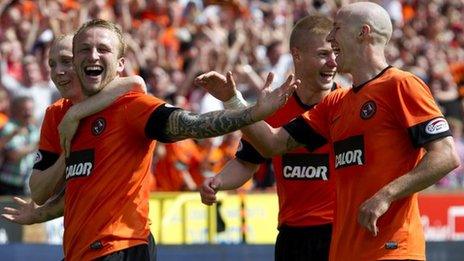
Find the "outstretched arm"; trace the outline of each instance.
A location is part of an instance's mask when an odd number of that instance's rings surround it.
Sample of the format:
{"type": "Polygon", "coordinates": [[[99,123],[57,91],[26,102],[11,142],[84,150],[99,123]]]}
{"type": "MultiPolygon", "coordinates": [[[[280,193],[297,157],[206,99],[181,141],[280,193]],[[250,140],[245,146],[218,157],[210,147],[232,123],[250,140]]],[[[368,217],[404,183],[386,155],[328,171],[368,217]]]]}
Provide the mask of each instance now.
{"type": "Polygon", "coordinates": [[[280,107],[285,104],[288,98],[293,92],[299,84],[299,80],[293,82],[293,75],[290,75],[285,83],[279,88],[271,92],[269,86],[272,83],[273,75],[269,74],[266,82],[265,87],[260,96],[257,103],[253,106],[235,110],[227,110],[211,112],[199,115],[194,113],[182,110],[175,110],[169,117],[165,132],[169,136],[171,140],[179,140],[187,138],[207,138],[222,135],[236,130],[253,123],[264,119],[275,111],[280,107]]]}
{"type": "Polygon", "coordinates": [[[18,197],[13,197],[14,201],[18,204],[17,208],[8,207],[4,207],[3,210],[2,217],[9,221],[23,225],[28,225],[32,224],[45,222],[59,217],[63,215],[64,211],[64,190],[58,195],[57,195],[51,199],[45,204],[41,206],[39,206],[32,201],[28,202],[23,199],[18,197]]]}
{"type": "Polygon", "coordinates": [[[33,169],[29,182],[31,193],[31,197],[33,201],[40,205],[44,204],[52,195],[60,191],[64,188],[65,178],[65,158],[64,154],[61,154],[54,164],[48,168],[44,170],[33,169]]]}
{"type": "Polygon", "coordinates": [[[257,171],[259,165],[240,160],[236,158],[229,161],[227,163],[224,167],[216,176],[205,179],[205,180],[200,188],[200,193],[202,202],[207,205],[211,205],[216,202],[216,192],[220,190],[229,190],[236,189],[243,185],[247,181],[252,178],[253,174],[257,171]]]}
{"type": "Polygon", "coordinates": [[[452,137],[445,137],[431,142],[425,145],[427,152],[416,167],[414,169],[389,183],[381,189],[372,197],[363,203],[360,207],[358,217],[358,222],[375,236],[379,233],[376,223],[379,217],[383,215],[389,208],[391,203],[399,199],[409,196],[430,186],[438,181],[451,171],[459,166],[459,158],[455,149],[452,137]]]}
{"type": "Polygon", "coordinates": [[[136,75],[137,76],[120,77],[113,80],[98,93],[71,107],[65,115],[58,128],[60,135],[60,143],[64,150],[67,157],[69,154],[71,141],[77,129],[80,119],[81,119],[100,111],[107,107],[123,94],[132,90],[136,90],[146,92],[146,86],[144,81],[141,77],[136,75]]]}
{"type": "MultiPolygon", "coordinates": [[[[271,157],[276,155],[280,155],[302,145],[295,141],[284,128],[274,128],[270,126],[266,122],[261,121],[240,129],[242,132],[263,157],[271,157]]],[[[242,108],[246,107],[246,102],[241,98],[241,94],[236,90],[236,86],[233,78],[231,72],[227,73],[226,77],[216,72],[209,72],[198,76],[194,83],[204,88],[212,95],[223,102],[225,107],[233,109],[242,108]]]]}

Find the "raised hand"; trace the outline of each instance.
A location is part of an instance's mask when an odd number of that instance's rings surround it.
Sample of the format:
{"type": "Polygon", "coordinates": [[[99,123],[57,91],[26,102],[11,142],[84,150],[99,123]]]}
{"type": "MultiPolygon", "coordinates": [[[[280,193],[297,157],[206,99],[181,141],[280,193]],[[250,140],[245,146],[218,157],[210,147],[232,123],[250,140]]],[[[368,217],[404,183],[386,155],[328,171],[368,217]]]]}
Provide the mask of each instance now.
{"type": "Polygon", "coordinates": [[[200,191],[201,200],[203,204],[208,205],[212,205],[212,204],[217,202],[216,194],[218,189],[220,185],[220,180],[216,177],[210,177],[205,179],[199,191],[200,191]]]}
{"type": "Polygon", "coordinates": [[[212,95],[219,100],[224,102],[232,98],[236,93],[236,87],[234,79],[231,72],[227,72],[226,77],[219,73],[215,71],[211,71],[203,74],[195,78],[194,83],[195,85],[200,86],[208,91],[212,95]]]}
{"type": "Polygon", "coordinates": [[[18,197],[14,197],[13,200],[18,204],[17,208],[8,207],[4,207],[3,210],[2,217],[11,222],[23,225],[28,225],[33,224],[38,222],[38,216],[36,212],[37,206],[31,199],[30,203],[23,199],[18,197]]]}
{"type": "Polygon", "coordinates": [[[258,121],[264,119],[269,116],[286,103],[288,99],[293,93],[300,84],[300,80],[294,80],[294,74],[289,75],[286,81],[278,88],[272,91],[270,87],[274,77],[273,73],[269,73],[268,75],[263,89],[256,104],[253,107],[253,112],[252,116],[254,120],[258,121]]]}

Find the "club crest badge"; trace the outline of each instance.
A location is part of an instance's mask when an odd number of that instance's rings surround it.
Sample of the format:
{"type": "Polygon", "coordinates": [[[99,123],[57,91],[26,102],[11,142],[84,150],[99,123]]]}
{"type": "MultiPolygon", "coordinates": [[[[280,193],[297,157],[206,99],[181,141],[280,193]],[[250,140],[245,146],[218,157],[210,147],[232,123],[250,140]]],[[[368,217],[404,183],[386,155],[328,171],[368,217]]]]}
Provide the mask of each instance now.
{"type": "Polygon", "coordinates": [[[92,124],[91,130],[94,136],[98,136],[102,134],[106,127],[106,120],[103,118],[97,118],[92,124]]]}
{"type": "Polygon", "coordinates": [[[377,110],[376,104],[374,101],[370,100],[363,104],[360,111],[360,117],[365,120],[370,119],[376,112],[376,108],[377,110]]]}

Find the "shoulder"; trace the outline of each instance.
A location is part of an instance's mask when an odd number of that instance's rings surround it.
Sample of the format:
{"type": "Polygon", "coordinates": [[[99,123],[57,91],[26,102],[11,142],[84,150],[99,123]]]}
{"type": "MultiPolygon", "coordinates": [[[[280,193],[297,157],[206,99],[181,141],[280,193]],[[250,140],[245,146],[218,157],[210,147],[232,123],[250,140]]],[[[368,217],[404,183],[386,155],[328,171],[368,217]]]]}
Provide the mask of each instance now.
{"type": "Polygon", "coordinates": [[[52,112],[66,111],[73,105],[71,101],[67,99],[61,98],[52,104],[48,106],[46,110],[52,112]]]}
{"type": "Polygon", "coordinates": [[[139,102],[160,103],[166,103],[163,100],[152,95],[137,91],[130,91],[120,96],[116,101],[116,103],[124,103],[139,102]]]}
{"type": "Polygon", "coordinates": [[[70,100],[62,98],[52,104],[47,107],[47,111],[59,112],[60,111],[67,111],[73,104],[70,100]]]}
{"type": "Polygon", "coordinates": [[[62,98],[47,107],[43,121],[42,126],[45,124],[55,124],[55,121],[61,120],[61,119],[66,113],[73,104],[70,100],[62,98]]]}
{"type": "Polygon", "coordinates": [[[157,109],[163,107],[167,106],[161,106],[165,104],[167,105],[165,101],[152,95],[139,92],[128,92],[120,97],[114,102],[112,106],[116,106],[116,108],[121,109],[125,111],[132,116],[136,115],[139,113],[150,113],[157,109]]]}
{"type": "Polygon", "coordinates": [[[341,100],[350,90],[349,88],[345,88],[340,86],[338,86],[338,88],[330,92],[321,102],[321,103],[330,104],[334,104],[341,100]]]}
{"type": "Polygon", "coordinates": [[[396,86],[405,84],[408,85],[414,85],[416,84],[421,85],[425,85],[425,84],[422,79],[421,79],[417,76],[409,72],[393,67],[388,70],[383,78],[387,81],[389,81],[392,83],[397,83],[395,84],[391,84],[391,86],[396,86]]]}

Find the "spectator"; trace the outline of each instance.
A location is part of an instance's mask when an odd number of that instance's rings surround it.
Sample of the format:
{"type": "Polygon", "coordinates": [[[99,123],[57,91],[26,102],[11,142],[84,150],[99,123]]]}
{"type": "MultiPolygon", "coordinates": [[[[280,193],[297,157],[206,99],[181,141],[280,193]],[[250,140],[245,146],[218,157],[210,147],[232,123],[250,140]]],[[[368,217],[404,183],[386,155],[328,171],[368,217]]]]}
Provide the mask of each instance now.
{"type": "MultiPolygon", "coordinates": [[[[121,25],[129,44],[124,75],[141,74],[147,82],[151,82],[158,97],[173,99],[184,99],[191,109],[195,110],[200,107],[192,92],[192,80],[198,73],[213,70],[223,73],[231,69],[236,77],[238,88],[248,100],[255,100],[265,74],[269,70],[274,70],[277,76],[284,75],[275,68],[286,70],[288,51],[275,44],[288,38],[291,28],[296,21],[310,12],[320,12],[330,16],[339,7],[355,0],[331,1],[271,1],[249,0],[227,1],[174,0],[170,1],[141,0],[55,1],[5,0],[0,2],[0,89],[13,80],[25,86],[26,74],[22,61],[38,61],[41,74],[39,86],[49,86],[46,67],[39,61],[48,61],[46,55],[52,39],[58,35],[71,32],[84,22],[95,17],[109,19],[121,25]]],[[[462,99],[464,95],[463,79],[464,43],[464,2],[457,0],[427,1],[399,0],[376,0],[388,10],[392,17],[394,26],[392,38],[386,51],[388,63],[398,68],[413,71],[430,86],[439,86],[449,94],[458,92],[458,99],[446,100],[443,108],[451,106],[454,112],[462,109],[462,99]],[[439,64],[441,72],[437,75],[434,67],[439,64]],[[446,77],[446,86],[442,80],[451,71],[452,78],[446,77]]],[[[51,102],[44,91],[39,100],[35,98],[38,121],[43,107],[51,102]]],[[[340,80],[343,85],[351,85],[350,77],[344,74],[340,80]]],[[[440,94],[436,93],[437,100],[443,100],[440,94]]]]}
{"type": "Polygon", "coordinates": [[[7,137],[8,141],[5,145],[2,153],[5,157],[4,161],[0,169],[0,195],[24,195],[29,193],[26,185],[31,173],[34,161],[34,155],[39,137],[39,133],[37,128],[34,123],[35,120],[33,115],[34,105],[32,98],[25,96],[19,96],[13,99],[11,109],[12,114],[10,119],[0,132],[0,137],[7,137]]]}

